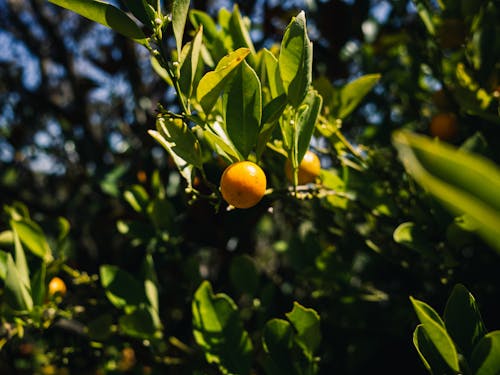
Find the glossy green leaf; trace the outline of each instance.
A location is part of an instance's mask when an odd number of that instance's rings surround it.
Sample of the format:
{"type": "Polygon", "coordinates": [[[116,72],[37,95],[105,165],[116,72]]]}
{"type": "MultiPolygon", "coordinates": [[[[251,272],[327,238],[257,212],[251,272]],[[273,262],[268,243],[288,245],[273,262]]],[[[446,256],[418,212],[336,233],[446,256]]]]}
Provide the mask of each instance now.
{"type": "Polygon", "coordinates": [[[287,317],[297,332],[295,336],[295,342],[303,349],[304,353],[309,360],[313,359],[314,353],[318,348],[321,340],[320,319],[319,315],[315,310],[301,306],[298,302],[294,302],[294,305],[292,311],[286,314],[287,317]]]}
{"type": "Polygon", "coordinates": [[[296,373],[292,363],[292,350],[294,335],[293,329],[289,322],[281,319],[272,319],[266,323],[263,331],[262,338],[263,347],[266,353],[269,355],[270,361],[267,365],[267,373],[279,375],[292,374],[296,373]]]}
{"type": "Polygon", "coordinates": [[[305,13],[303,11],[293,18],[286,30],[282,41],[278,64],[283,86],[289,101],[293,106],[298,107],[303,100],[307,92],[312,79],[312,44],[309,39],[307,34],[305,13]]]}
{"type": "Polygon", "coordinates": [[[470,367],[474,375],[498,375],[500,372],[500,331],[493,331],[485,335],[477,344],[473,351],[470,362],[470,367]]]}
{"type": "Polygon", "coordinates": [[[166,69],[162,66],[161,65],[157,58],[153,56],[150,57],[150,62],[152,67],[156,74],[164,80],[169,86],[173,86],[173,83],[171,78],[169,74],[166,69]]]}
{"type": "Polygon", "coordinates": [[[31,288],[33,301],[34,305],[41,306],[45,302],[46,292],[46,264],[42,262],[36,271],[31,282],[31,288]]]}
{"type": "Polygon", "coordinates": [[[205,12],[196,9],[192,9],[189,13],[189,17],[192,24],[195,29],[199,29],[200,26],[202,26],[204,31],[203,37],[211,44],[218,36],[217,26],[210,15],[205,12]]]}
{"type": "Polygon", "coordinates": [[[261,64],[263,72],[261,76],[263,86],[269,87],[271,98],[275,98],[284,94],[283,83],[281,79],[278,63],[278,59],[267,49],[263,49],[262,52],[261,64]]]}
{"type": "Polygon", "coordinates": [[[179,84],[181,91],[187,99],[190,99],[194,88],[194,81],[196,76],[202,44],[203,28],[201,27],[195,35],[192,41],[185,45],[182,51],[179,84]]]}
{"type": "Polygon", "coordinates": [[[244,255],[238,256],[232,259],[229,269],[229,273],[230,279],[232,284],[239,293],[246,293],[252,296],[256,293],[258,287],[259,279],[259,275],[254,261],[251,257],[244,255]]]}
{"type": "Polygon", "coordinates": [[[444,319],[446,328],[449,334],[464,355],[468,358],[477,342],[483,337],[486,332],[479,309],[473,296],[463,285],[457,284],[454,288],[447,302],[444,314],[444,319]]]}
{"type": "Polygon", "coordinates": [[[250,49],[250,54],[248,55],[247,60],[250,64],[250,65],[255,66],[255,58],[254,56],[256,52],[248,30],[243,21],[238,5],[234,3],[233,11],[230,18],[229,23],[229,31],[231,35],[233,42],[233,49],[241,48],[242,47],[250,49]]]}
{"type": "Polygon", "coordinates": [[[299,114],[297,118],[297,128],[296,132],[297,138],[297,160],[300,162],[309,148],[313,132],[319,115],[321,110],[322,102],[322,97],[314,90],[310,90],[299,108],[299,114]]]}
{"type": "Polygon", "coordinates": [[[380,74],[371,74],[362,76],[347,84],[340,90],[340,99],[339,108],[333,111],[335,117],[343,119],[347,117],[359,104],[363,99],[373,88],[377,84],[380,79],[380,74]]]}
{"type": "Polygon", "coordinates": [[[256,150],[257,160],[266,148],[268,142],[272,135],[284,110],[285,110],[287,103],[286,95],[283,94],[269,101],[263,109],[260,131],[258,137],[256,150]]]}
{"type": "Polygon", "coordinates": [[[49,0],[50,2],[79,14],[84,17],[101,24],[109,27],[119,33],[142,44],[146,44],[146,38],[143,32],[131,18],[124,12],[112,5],[107,3],[95,0],[49,0]]]}
{"type": "Polygon", "coordinates": [[[251,358],[252,344],[248,334],[243,328],[236,305],[230,297],[224,294],[214,294],[211,286],[208,281],[204,281],[195,293],[192,304],[193,322],[193,334],[197,344],[203,349],[206,358],[209,363],[215,363],[223,374],[249,374],[251,365],[251,358]]]}
{"type": "Polygon", "coordinates": [[[123,193],[124,198],[129,204],[136,212],[145,212],[148,205],[149,200],[149,196],[147,192],[143,186],[139,185],[133,185],[127,190],[123,193]]]}
{"type": "Polygon", "coordinates": [[[145,25],[150,25],[154,23],[155,17],[155,13],[154,9],[150,6],[146,0],[123,0],[125,5],[130,12],[140,21],[145,25]]]}
{"type": "Polygon", "coordinates": [[[226,127],[227,133],[233,144],[245,159],[255,147],[259,131],[262,113],[262,103],[260,82],[254,70],[244,61],[237,69],[229,87],[224,91],[223,102],[224,102],[226,127]]]}
{"type": "Polygon", "coordinates": [[[492,246],[500,251],[500,199],[500,170],[495,164],[488,160],[479,156],[461,151],[449,145],[435,141],[429,138],[404,131],[398,131],[393,134],[393,142],[406,169],[414,179],[438,199],[453,212],[457,214],[467,214],[476,224],[478,233],[492,246]]]}
{"type": "Polygon", "coordinates": [[[11,255],[8,253],[7,262],[7,274],[5,280],[5,300],[9,307],[17,311],[30,311],[33,307],[33,301],[30,289],[22,280],[18,269],[11,255]]]}
{"type": "Polygon", "coordinates": [[[247,48],[241,48],[229,54],[220,60],[214,71],[209,72],[204,75],[200,81],[197,88],[197,99],[206,115],[208,115],[217,101],[222,91],[232,76],[231,74],[244,60],[251,51],[247,48]]]}
{"type": "Polygon", "coordinates": [[[457,372],[460,371],[457,351],[452,340],[446,331],[443,321],[440,316],[436,313],[434,309],[427,304],[423,302],[410,297],[413,307],[429,338],[443,359],[451,369],[457,372]]]}
{"type": "Polygon", "coordinates": [[[26,218],[15,221],[12,219],[11,224],[12,229],[17,233],[21,241],[33,254],[39,257],[46,262],[50,262],[53,258],[51,249],[42,230],[38,224],[26,218]]]}
{"type": "Polygon", "coordinates": [[[431,371],[432,374],[446,374],[450,371],[448,366],[430,339],[425,329],[423,324],[419,324],[416,328],[413,335],[413,342],[416,349],[424,365],[427,370],[431,371]]]}
{"type": "MultiPolygon", "coordinates": [[[[183,161],[182,165],[176,164],[179,168],[185,164],[191,164],[201,169],[202,163],[201,152],[200,145],[196,137],[186,124],[180,119],[176,119],[159,116],[156,123],[157,129],[159,133],[164,140],[161,144],[170,154],[173,158],[175,156],[183,161]]],[[[177,159],[173,159],[177,164],[177,159]]]]}
{"type": "Polygon", "coordinates": [[[244,159],[235,148],[227,137],[228,136],[220,136],[220,131],[216,134],[208,129],[204,134],[205,140],[209,143],[214,151],[219,155],[220,155],[230,163],[240,161],[244,159]]]}
{"type": "Polygon", "coordinates": [[[172,23],[173,31],[176,43],[177,51],[177,56],[180,56],[183,42],[183,38],[185,26],[188,15],[190,3],[190,0],[173,0],[172,9],[172,23]]]}
{"type": "Polygon", "coordinates": [[[132,275],[116,266],[112,265],[104,265],[100,267],[100,274],[101,284],[105,290],[106,295],[111,303],[118,308],[123,308],[127,306],[136,306],[140,304],[147,303],[145,292],[141,284],[132,275]]]}

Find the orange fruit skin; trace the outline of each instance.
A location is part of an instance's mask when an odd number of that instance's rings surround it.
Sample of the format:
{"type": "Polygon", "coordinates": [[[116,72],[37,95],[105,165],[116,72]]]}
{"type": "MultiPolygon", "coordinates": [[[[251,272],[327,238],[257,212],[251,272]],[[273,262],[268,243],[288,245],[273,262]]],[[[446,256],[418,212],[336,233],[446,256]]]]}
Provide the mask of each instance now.
{"type": "MultiPolygon", "coordinates": [[[[316,154],[308,150],[299,165],[298,174],[298,184],[301,185],[309,183],[314,182],[316,178],[320,175],[321,167],[320,160],[316,154]]],[[[285,164],[285,173],[288,180],[293,184],[293,170],[291,161],[288,158],[285,164]]]]}
{"type": "Polygon", "coordinates": [[[432,117],[429,129],[430,134],[434,137],[437,137],[442,140],[447,141],[452,141],[457,137],[459,130],[458,120],[455,114],[451,113],[439,113],[432,117]]]}
{"type": "Polygon", "coordinates": [[[265,193],[267,181],[264,171],[255,163],[248,161],[242,161],[231,164],[225,169],[221,178],[220,185],[221,192],[224,199],[227,203],[237,208],[249,208],[255,205],[261,200],[265,193]]]}
{"type": "Polygon", "coordinates": [[[50,296],[54,296],[57,292],[61,295],[65,295],[67,291],[67,288],[65,283],[62,279],[58,277],[55,277],[50,280],[48,287],[48,292],[50,296]]]}

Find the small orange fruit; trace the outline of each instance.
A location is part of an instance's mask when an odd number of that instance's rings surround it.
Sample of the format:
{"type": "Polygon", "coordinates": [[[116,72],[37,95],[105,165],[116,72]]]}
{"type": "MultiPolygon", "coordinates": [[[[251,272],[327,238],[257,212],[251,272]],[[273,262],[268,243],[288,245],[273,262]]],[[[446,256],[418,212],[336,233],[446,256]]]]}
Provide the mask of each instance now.
{"type": "Polygon", "coordinates": [[[48,292],[49,296],[53,296],[57,294],[64,295],[66,294],[67,290],[66,284],[65,283],[61,278],[57,277],[53,277],[50,281],[48,287],[48,292]]]}
{"type": "MultiPolygon", "coordinates": [[[[320,175],[321,168],[321,164],[319,159],[317,155],[311,151],[308,150],[299,165],[298,174],[298,184],[301,185],[309,183],[314,182],[316,178],[320,175]]],[[[291,161],[288,158],[285,164],[285,173],[288,180],[293,183],[293,170],[291,161]]]]}
{"type": "Polygon", "coordinates": [[[429,129],[430,134],[434,137],[438,137],[440,139],[444,141],[450,141],[454,140],[457,136],[459,131],[459,127],[458,120],[455,114],[451,113],[439,113],[432,117],[429,129]]]}
{"type": "Polygon", "coordinates": [[[220,185],[221,192],[224,199],[227,203],[237,208],[249,208],[255,205],[261,200],[265,193],[267,183],[265,174],[261,168],[255,163],[248,161],[240,161],[230,165],[225,169],[221,178],[220,185]]]}

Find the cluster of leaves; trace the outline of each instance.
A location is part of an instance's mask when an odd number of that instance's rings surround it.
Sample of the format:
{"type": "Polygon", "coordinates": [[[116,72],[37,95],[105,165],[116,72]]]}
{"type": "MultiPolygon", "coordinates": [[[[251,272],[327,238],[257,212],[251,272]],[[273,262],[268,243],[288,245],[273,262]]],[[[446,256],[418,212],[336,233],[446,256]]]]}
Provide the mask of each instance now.
{"type": "MultiPolygon", "coordinates": [[[[401,346],[390,341],[407,330],[406,295],[425,286],[428,292],[440,295],[444,285],[477,271],[494,276],[491,248],[498,248],[500,174],[494,164],[467,151],[477,147],[456,148],[406,131],[394,132],[393,142],[405,166],[400,165],[394,149],[352,143],[345,130],[362,101],[385,78],[373,72],[339,87],[323,76],[313,80],[313,54],[303,11],[289,22],[279,48],[256,50],[250,37],[250,23],[237,8],[220,10],[217,20],[198,10],[189,10],[190,1],[176,0],[165,14],[159,2],[124,0],[128,13],[106,2],[76,0],[51,0],[138,42],[150,52],[152,69],[176,92],[180,109],[158,107],[155,129],[148,132],[167,152],[178,172],[171,172],[166,186],[159,171],[123,191],[123,198],[132,211],[115,223],[118,231],[130,242],[132,259],[123,259],[123,265],[100,264],[98,275],[87,276],[69,268],[57,247],[51,246],[22,205],[6,206],[8,229],[1,237],[7,252],[1,252],[4,286],[5,327],[17,323],[16,332],[9,331],[7,339],[23,338],[22,326],[34,331],[52,327],[55,320],[78,327],[79,336],[106,370],[122,369],[126,352],[109,353],[107,347],[127,348],[130,343],[141,356],[141,363],[161,370],[175,365],[180,372],[216,372],[245,374],[253,372],[310,374],[333,370],[355,373],[372,370],[370,363],[391,343],[396,359],[401,346]],[[217,184],[223,164],[249,159],[262,165],[270,181],[269,193],[262,203],[247,212],[212,212],[222,203],[217,184]],[[297,167],[312,141],[326,166],[318,182],[297,187],[297,167]],[[43,299],[48,274],[55,274],[62,270],[68,274],[76,302],[68,300],[59,305],[43,299]],[[293,188],[284,182],[283,164],[287,158],[295,169],[293,188]],[[190,206],[177,205],[181,186],[185,186],[190,206]],[[198,210],[189,217],[201,217],[197,223],[183,222],[184,210],[198,210]],[[33,261],[26,262],[23,247],[32,251],[33,261]],[[474,253],[482,252],[483,262],[471,261],[474,253]],[[185,31],[189,20],[192,26],[189,42],[185,31]],[[214,294],[212,287],[233,292],[214,294]],[[190,237],[189,233],[203,233],[202,239],[190,237]],[[57,312],[47,322],[46,311],[57,312]],[[227,233],[218,233],[221,220],[227,233]],[[446,212],[433,196],[451,210],[446,212]]],[[[460,316],[465,291],[458,286],[451,296],[444,323],[430,308],[413,299],[422,327],[417,329],[415,342],[427,368],[439,373],[442,360],[456,373],[471,366],[481,374],[495,374],[498,369],[490,366],[499,348],[491,344],[491,354],[482,347],[497,339],[477,333],[469,347],[457,335],[455,316],[460,316]],[[467,358],[458,364],[459,353],[467,358]],[[470,354],[475,345],[479,354],[470,354]]],[[[495,123],[494,96],[480,85],[468,85],[469,99],[457,103],[464,115],[495,123]],[[488,96],[488,106],[475,102],[488,96]]],[[[438,59],[444,64],[443,78],[464,70],[460,63],[471,56],[455,44],[439,56],[428,55],[430,64],[438,59]],[[445,60],[455,64],[452,74],[445,60]]],[[[458,8],[443,1],[435,19],[426,1],[417,8],[433,41],[436,25],[458,8]]],[[[470,49],[478,46],[474,32],[490,25],[484,15],[496,5],[489,1],[466,20],[471,29],[470,49]]],[[[444,82],[461,99],[464,82],[472,82],[472,74],[444,82]]],[[[469,67],[477,76],[491,75],[494,67],[480,63],[469,67]]],[[[67,237],[69,225],[61,219],[60,242],[67,237]]],[[[69,346],[54,363],[68,364],[69,346]]],[[[467,139],[472,130],[462,131],[467,145],[482,136],[467,139]]],[[[485,62],[492,54],[482,49],[478,56],[485,62]]],[[[490,290],[495,281],[488,280],[483,290],[490,290]]]]}

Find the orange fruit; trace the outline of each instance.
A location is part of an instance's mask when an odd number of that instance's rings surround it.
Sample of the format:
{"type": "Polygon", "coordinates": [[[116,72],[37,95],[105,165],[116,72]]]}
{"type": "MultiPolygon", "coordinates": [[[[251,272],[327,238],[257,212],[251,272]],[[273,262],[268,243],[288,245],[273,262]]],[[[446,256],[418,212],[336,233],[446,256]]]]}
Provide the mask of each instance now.
{"type": "Polygon", "coordinates": [[[241,161],[229,165],[224,171],[220,181],[220,190],[225,201],[229,204],[237,208],[249,208],[255,205],[261,200],[265,193],[267,181],[264,171],[255,163],[248,161],[241,161]]]}
{"type": "Polygon", "coordinates": [[[433,116],[430,124],[429,131],[431,135],[445,141],[450,141],[454,140],[457,136],[459,131],[459,127],[458,120],[455,114],[451,113],[440,113],[433,116]]]}
{"type": "Polygon", "coordinates": [[[57,295],[55,294],[65,295],[67,291],[67,288],[65,283],[61,278],[57,277],[53,277],[50,281],[48,287],[48,294],[51,296],[57,295]]]}
{"type": "MultiPolygon", "coordinates": [[[[298,184],[301,185],[309,183],[314,182],[316,178],[320,175],[321,167],[320,160],[316,154],[308,150],[299,165],[298,174],[298,184]]],[[[285,164],[285,173],[288,180],[293,183],[293,170],[291,161],[288,158],[285,164]]]]}

